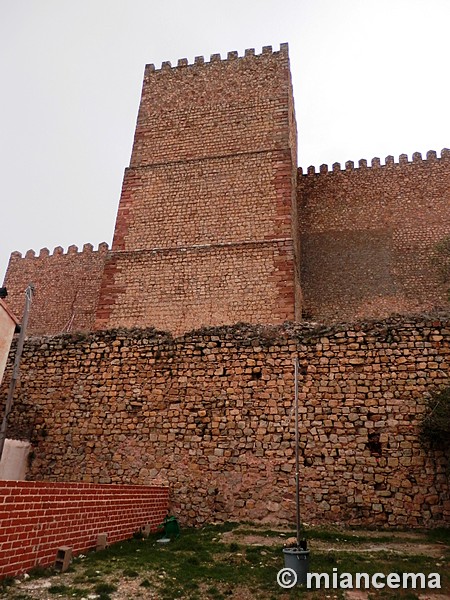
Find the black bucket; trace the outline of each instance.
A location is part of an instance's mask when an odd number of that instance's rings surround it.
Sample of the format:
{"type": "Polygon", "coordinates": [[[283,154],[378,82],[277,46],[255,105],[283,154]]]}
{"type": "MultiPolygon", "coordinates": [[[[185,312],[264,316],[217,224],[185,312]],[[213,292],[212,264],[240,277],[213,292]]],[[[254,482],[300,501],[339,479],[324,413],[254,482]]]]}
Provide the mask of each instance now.
{"type": "Polygon", "coordinates": [[[285,567],[293,570],[297,576],[297,585],[303,584],[307,584],[307,574],[309,570],[309,555],[310,551],[297,547],[292,547],[283,549],[285,567]]]}

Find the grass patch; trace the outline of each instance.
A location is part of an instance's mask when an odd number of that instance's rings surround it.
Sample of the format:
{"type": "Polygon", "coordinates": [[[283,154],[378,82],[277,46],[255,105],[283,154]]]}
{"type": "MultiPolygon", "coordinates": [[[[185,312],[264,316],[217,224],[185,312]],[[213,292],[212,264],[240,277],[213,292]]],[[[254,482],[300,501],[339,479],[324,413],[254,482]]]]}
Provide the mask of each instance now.
{"type": "Polygon", "coordinates": [[[56,594],[65,593],[70,590],[69,589],[66,585],[60,584],[62,585],[54,585],[49,588],[48,591],[51,594],[56,594]]]}
{"type": "MultiPolygon", "coordinates": [[[[315,540],[326,541],[332,543],[350,543],[355,545],[373,543],[387,543],[395,541],[400,543],[404,543],[411,542],[410,537],[401,535],[401,531],[396,532],[395,540],[394,540],[391,532],[380,530],[368,536],[366,532],[350,531],[340,528],[313,528],[301,531],[301,537],[308,540],[315,540]]],[[[262,537],[286,539],[292,537],[296,537],[296,530],[281,531],[271,530],[270,529],[260,530],[256,525],[254,529],[247,528],[237,529],[234,535],[243,537],[255,534],[262,537]]]]}
{"type": "Polygon", "coordinates": [[[109,583],[101,582],[95,586],[95,592],[98,594],[107,594],[115,592],[118,588],[114,585],[109,583]]]}
{"type": "MultiPolygon", "coordinates": [[[[192,600],[228,600],[242,598],[242,589],[250,597],[260,600],[287,600],[304,596],[309,600],[324,599],[325,590],[283,590],[276,582],[277,573],[284,565],[282,546],[273,543],[273,537],[280,536],[280,532],[252,527],[237,530],[237,523],[218,526],[208,526],[201,529],[185,529],[178,538],[165,545],[157,543],[160,533],[144,539],[134,539],[113,545],[100,552],[90,552],[82,562],[73,562],[75,574],[59,574],[48,594],[76,597],[80,590],[85,597],[95,592],[98,600],[111,600],[111,596],[118,588],[125,598],[127,581],[137,579],[138,588],[150,588],[157,597],[166,600],[183,597],[192,600]],[[245,535],[256,535],[268,538],[267,544],[251,545],[245,541],[245,535]],[[233,530],[232,539],[222,541],[223,533],[233,530]]],[[[376,573],[440,573],[442,588],[439,593],[450,594],[449,544],[449,529],[443,529],[426,532],[416,531],[417,539],[390,535],[386,531],[370,532],[319,528],[308,530],[306,537],[311,540],[322,540],[331,544],[321,544],[319,548],[338,548],[329,551],[312,549],[310,556],[310,571],[332,575],[335,568],[340,573],[366,572],[370,575],[376,573]],[[438,543],[442,545],[442,558],[414,553],[414,543],[438,543]],[[386,541],[409,541],[409,554],[388,551],[382,548],[386,541]],[[375,550],[367,551],[368,546],[375,550]]],[[[414,600],[428,590],[371,590],[370,598],[414,600]]],[[[328,590],[327,594],[340,600],[345,596],[343,590],[328,590]]],[[[15,586],[6,590],[0,598],[17,599],[11,592],[15,586]]],[[[284,537],[290,537],[291,532],[284,531],[284,537]]]]}
{"type": "Polygon", "coordinates": [[[7,576],[0,580],[0,591],[3,591],[8,588],[14,584],[14,577],[10,576],[7,576]]]}
{"type": "Polygon", "coordinates": [[[440,543],[446,545],[450,547],[450,528],[444,528],[442,527],[431,530],[427,532],[426,536],[428,540],[436,543],[440,543]]]}
{"type": "Polygon", "coordinates": [[[135,570],[130,568],[127,568],[123,570],[123,576],[129,578],[135,578],[139,577],[139,572],[135,570]]]}
{"type": "Polygon", "coordinates": [[[55,570],[51,568],[47,567],[44,567],[40,565],[36,565],[36,566],[29,570],[28,574],[32,579],[36,579],[46,577],[50,577],[54,575],[55,575],[55,570]]]}

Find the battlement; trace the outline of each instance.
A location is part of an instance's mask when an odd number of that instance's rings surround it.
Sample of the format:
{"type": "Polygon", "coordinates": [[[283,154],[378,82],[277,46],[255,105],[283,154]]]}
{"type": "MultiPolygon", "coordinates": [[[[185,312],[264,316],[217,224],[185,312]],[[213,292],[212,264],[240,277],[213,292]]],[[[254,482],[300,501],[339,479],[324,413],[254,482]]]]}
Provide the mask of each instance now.
{"type": "Polygon", "coordinates": [[[54,247],[52,254],[48,248],[41,248],[38,254],[32,249],[27,251],[24,256],[19,252],[12,252],[4,284],[8,289],[8,302],[17,315],[22,315],[24,299],[24,291],[31,281],[35,287],[35,294],[29,326],[30,334],[55,334],[63,331],[80,330],[91,330],[93,326],[103,270],[109,251],[108,243],[101,242],[96,252],[92,244],[86,242],[80,252],[76,245],[68,246],[66,253],[61,246],[54,247]]]}
{"type": "Polygon", "coordinates": [[[152,64],[145,66],[144,80],[130,165],[131,168],[176,162],[251,153],[283,148],[290,144],[294,146],[295,134],[288,131],[296,128],[293,117],[289,120],[288,116],[293,110],[292,92],[287,44],[281,44],[279,51],[274,51],[271,46],[265,46],[258,55],[253,48],[245,50],[243,57],[236,51],[229,52],[225,59],[219,54],[212,54],[208,63],[203,56],[197,56],[190,65],[187,58],[181,58],[176,66],[165,60],[158,69],[152,64]]]}
{"type": "Polygon", "coordinates": [[[433,163],[444,160],[449,162],[450,158],[450,149],[445,148],[441,150],[440,159],[435,150],[429,150],[426,154],[426,159],[422,159],[422,154],[418,152],[413,153],[411,160],[408,160],[408,154],[400,154],[398,161],[395,161],[394,156],[390,155],[385,158],[383,165],[379,157],[372,157],[370,167],[366,159],[359,159],[357,168],[353,161],[347,161],[344,168],[337,162],[332,164],[331,171],[326,164],[321,164],[317,173],[315,166],[309,166],[305,174],[300,166],[298,169],[298,175],[308,176],[313,175],[332,174],[337,172],[350,171],[365,169],[369,169],[390,168],[395,166],[414,165],[422,163],[433,163]]]}
{"type": "Polygon", "coordinates": [[[64,252],[64,248],[60,246],[55,247],[52,253],[50,253],[49,249],[45,247],[40,249],[38,254],[32,249],[27,250],[24,256],[18,251],[11,252],[11,259],[14,260],[20,259],[41,258],[52,256],[60,256],[77,255],[90,254],[94,252],[105,253],[108,251],[109,247],[106,242],[101,242],[98,246],[97,250],[95,252],[93,245],[89,243],[84,244],[81,252],[76,245],[69,246],[66,253],[64,252]]]}
{"type": "Polygon", "coordinates": [[[420,311],[448,304],[448,290],[433,266],[437,246],[450,236],[450,149],[402,155],[332,164],[297,169],[297,134],[287,42],[274,49],[270,46],[238,52],[180,59],[175,63],[146,64],[130,164],[125,173],[111,250],[102,242],[96,252],[91,244],[85,244],[81,251],[75,245],[12,254],[5,281],[13,310],[21,315],[25,287],[32,281],[36,286],[30,332],[40,334],[119,327],[151,326],[178,332],[203,326],[246,321],[253,323],[278,323],[303,317],[325,322],[420,311]]]}
{"type": "Polygon", "coordinates": [[[145,67],[145,73],[148,74],[158,72],[165,72],[187,67],[203,66],[208,64],[217,63],[226,63],[234,61],[237,59],[243,59],[251,57],[266,57],[271,55],[282,56],[288,59],[288,43],[281,43],[279,51],[273,50],[272,46],[263,46],[260,54],[256,53],[255,48],[250,48],[245,50],[243,55],[239,56],[238,51],[232,51],[228,52],[226,58],[222,58],[220,53],[212,54],[211,53],[209,61],[203,56],[197,56],[194,58],[194,62],[190,63],[187,58],[179,58],[176,65],[172,65],[170,61],[163,61],[159,69],[156,68],[154,64],[147,64],[145,67]]]}

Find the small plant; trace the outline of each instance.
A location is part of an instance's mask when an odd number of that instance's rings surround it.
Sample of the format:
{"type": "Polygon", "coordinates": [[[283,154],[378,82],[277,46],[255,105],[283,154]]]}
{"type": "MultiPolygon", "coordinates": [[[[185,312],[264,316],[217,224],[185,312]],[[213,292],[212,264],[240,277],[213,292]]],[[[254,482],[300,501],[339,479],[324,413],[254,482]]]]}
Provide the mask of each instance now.
{"type": "Polygon", "coordinates": [[[420,425],[420,438],[422,443],[425,447],[439,450],[450,451],[450,386],[433,393],[427,402],[427,409],[420,425]]]}
{"type": "MultiPolygon", "coordinates": [[[[434,249],[435,253],[433,257],[433,261],[440,283],[447,285],[450,283],[450,236],[442,239],[435,245],[434,249]]],[[[448,300],[450,300],[450,289],[447,289],[448,300]]]]}
{"type": "Polygon", "coordinates": [[[80,598],[84,597],[88,594],[88,590],[69,586],[62,584],[52,585],[52,586],[48,588],[48,592],[55,595],[58,594],[59,596],[64,595],[68,597],[75,598],[80,598]]]}
{"type": "Polygon", "coordinates": [[[139,574],[136,570],[129,568],[127,568],[123,570],[123,575],[126,577],[131,578],[135,578],[139,576],[139,574]]]}
{"type": "Polygon", "coordinates": [[[47,589],[50,594],[63,594],[71,590],[65,585],[61,584],[59,585],[54,585],[47,589]]]}
{"type": "Polygon", "coordinates": [[[109,594],[116,591],[118,589],[115,585],[103,582],[98,584],[95,588],[95,592],[100,595],[103,594],[109,594]]]}
{"type": "Polygon", "coordinates": [[[0,580],[0,591],[3,591],[14,584],[14,577],[10,576],[7,576],[0,580]]]}
{"type": "Polygon", "coordinates": [[[145,536],[144,537],[144,533],[142,530],[138,530],[133,533],[133,539],[142,540],[143,540],[145,536]]]}
{"type": "Polygon", "coordinates": [[[38,564],[28,571],[28,575],[33,579],[37,579],[47,577],[49,577],[55,573],[51,568],[47,567],[43,567],[42,565],[38,564]]]}

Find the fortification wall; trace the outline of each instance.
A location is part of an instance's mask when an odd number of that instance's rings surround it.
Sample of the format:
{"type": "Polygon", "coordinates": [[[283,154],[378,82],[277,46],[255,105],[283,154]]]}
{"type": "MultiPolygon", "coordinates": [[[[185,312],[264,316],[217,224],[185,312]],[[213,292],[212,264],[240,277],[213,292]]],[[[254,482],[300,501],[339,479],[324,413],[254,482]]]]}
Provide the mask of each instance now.
{"type": "Polygon", "coordinates": [[[242,58],[232,51],[225,61],[215,54],[209,63],[199,56],[191,66],[182,58],[173,69],[167,62],[157,71],[152,64],[146,67],[142,94],[130,167],[125,174],[112,248],[112,257],[105,269],[96,328],[134,325],[163,327],[173,331],[186,331],[192,327],[241,321],[278,323],[295,317],[295,287],[293,202],[296,188],[296,135],[287,46],[283,44],[278,52],[267,46],[259,56],[249,49],[242,58]],[[143,261],[141,251],[155,252],[155,261],[149,252],[143,261]],[[187,252],[182,261],[178,250],[187,252]],[[159,290],[154,290],[153,280],[158,282],[159,290]],[[206,262],[206,246],[211,248],[206,262]],[[183,311],[188,317],[182,324],[183,311]],[[164,261],[158,259],[165,250],[164,261]],[[195,322],[188,316],[195,313],[195,322]]]}
{"type": "Polygon", "coordinates": [[[292,309],[294,301],[292,240],[282,240],[263,243],[236,243],[162,249],[151,251],[112,253],[106,262],[102,286],[102,294],[97,311],[96,329],[106,329],[110,323],[119,323],[125,327],[138,327],[149,321],[157,328],[168,328],[173,333],[178,334],[209,323],[230,324],[237,320],[244,322],[282,322],[293,319],[292,309]],[[121,302],[111,304],[108,299],[120,295],[121,302]]]}
{"type": "Polygon", "coordinates": [[[307,318],[322,322],[351,321],[357,318],[374,318],[449,307],[448,278],[444,283],[438,261],[446,260],[437,253],[437,245],[450,237],[450,150],[443,149],[440,158],[431,150],[423,161],[421,155],[387,157],[383,166],[376,157],[370,167],[362,159],[357,169],[350,160],[342,170],[339,164],[297,172],[297,133],[287,44],[281,44],[279,52],[265,46],[259,56],[250,48],[242,57],[231,51],[225,59],[213,54],[209,62],[198,56],[190,66],[185,58],[176,65],[146,66],[130,166],[125,173],[111,252],[102,246],[96,254],[88,244],[81,254],[72,246],[66,255],[57,247],[51,257],[45,248],[37,258],[31,251],[24,258],[13,252],[6,277],[13,311],[22,315],[24,290],[31,281],[38,286],[29,330],[36,334],[136,326],[163,328],[178,334],[200,327],[241,322],[275,324],[307,318]]]}
{"type": "Polygon", "coordinates": [[[311,318],[322,321],[347,320],[363,317],[382,317],[396,312],[405,313],[430,309],[437,306],[448,306],[448,291],[442,283],[436,263],[436,245],[450,234],[450,151],[445,149],[439,159],[434,151],[428,151],[426,161],[416,152],[409,162],[407,155],[401,155],[397,164],[392,156],[387,157],[384,166],[377,157],[369,168],[365,160],[359,161],[359,169],[350,161],[342,171],[339,164],[334,164],[330,172],[324,164],[316,174],[313,167],[298,179],[299,227],[302,243],[302,288],[304,296],[304,314],[311,318]]]}
{"type": "Polygon", "coordinates": [[[448,463],[439,452],[423,452],[416,433],[428,392],[449,383],[450,319],[448,314],[325,328],[236,326],[197,331],[176,339],[155,330],[108,331],[87,335],[29,339],[25,347],[20,388],[12,416],[9,437],[28,437],[33,441],[35,457],[31,467],[31,478],[107,483],[146,484],[156,479],[170,484],[174,510],[186,523],[197,524],[213,520],[261,520],[274,523],[294,523],[295,511],[293,404],[293,357],[300,359],[300,397],[301,504],[307,512],[308,522],[406,526],[439,525],[450,522],[448,463]]]}
{"type": "Polygon", "coordinates": [[[108,244],[102,243],[95,252],[91,244],[85,244],[81,253],[74,244],[64,253],[63,247],[56,247],[51,255],[46,247],[41,249],[38,256],[30,249],[23,258],[19,252],[12,253],[5,278],[4,284],[8,289],[8,303],[16,315],[22,315],[25,303],[25,290],[31,282],[36,286],[28,327],[29,332],[36,335],[43,334],[49,335],[69,331],[89,331],[93,329],[104,264],[108,250],[108,244]]]}

